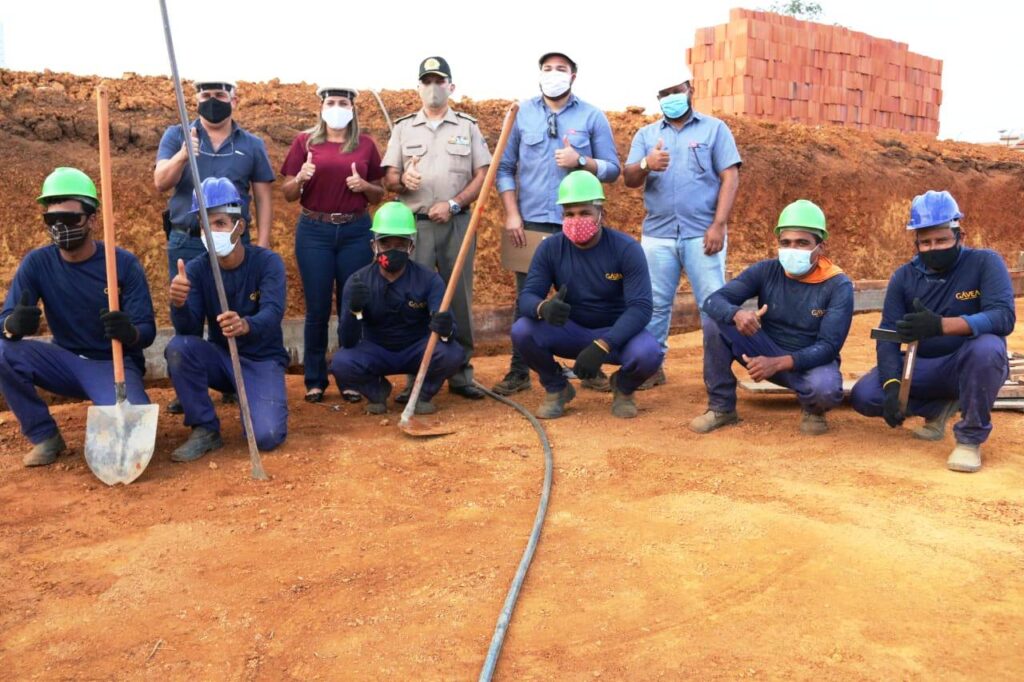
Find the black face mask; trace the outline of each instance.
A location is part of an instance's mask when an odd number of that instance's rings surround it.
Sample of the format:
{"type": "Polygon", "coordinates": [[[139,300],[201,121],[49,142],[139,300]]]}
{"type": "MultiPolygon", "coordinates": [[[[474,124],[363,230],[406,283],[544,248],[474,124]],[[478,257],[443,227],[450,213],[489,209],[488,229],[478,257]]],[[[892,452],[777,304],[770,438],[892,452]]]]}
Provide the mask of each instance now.
{"type": "Polygon", "coordinates": [[[83,245],[89,237],[90,228],[85,225],[84,219],[80,225],[68,225],[62,222],[58,222],[48,226],[49,233],[54,244],[63,250],[72,251],[83,245]]]}
{"type": "Polygon", "coordinates": [[[231,102],[225,102],[215,98],[210,99],[200,102],[198,106],[198,112],[201,117],[213,124],[218,124],[230,116],[232,112],[231,102]]]}
{"type": "Polygon", "coordinates": [[[937,272],[941,272],[949,269],[956,261],[959,255],[960,249],[959,242],[953,246],[945,249],[934,249],[919,253],[921,261],[927,268],[937,272]]]}
{"type": "Polygon", "coordinates": [[[382,268],[389,273],[393,273],[401,271],[406,265],[409,259],[409,252],[399,249],[389,249],[377,255],[377,261],[382,268]]]}

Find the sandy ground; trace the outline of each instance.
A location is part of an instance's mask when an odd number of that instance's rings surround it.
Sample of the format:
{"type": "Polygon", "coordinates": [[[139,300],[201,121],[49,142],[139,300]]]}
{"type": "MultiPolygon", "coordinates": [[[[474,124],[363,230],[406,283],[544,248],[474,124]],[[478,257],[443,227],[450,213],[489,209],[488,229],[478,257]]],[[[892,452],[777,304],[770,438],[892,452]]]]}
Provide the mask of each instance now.
{"type": "MultiPolygon", "coordinates": [[[[555,449],[555,483],[547,524],[509,633],[497,677],[507,680],[678,679],[1019,679],[1024,660],[1024,416],[996,413],[982,474],[961,476],[943,468],[954,440],[928,444],[842,408],[830,415],[831,433],[814,439],[799,436],[797,404],[787,397],[740,397],[741,424],[700,438],[682,428],[704,405],[698,333],[673,337],[666,386],[640,395],[641,416],[628,423],[609,416],[609,396],[582,392],[568,416],[547,426],[555,449]]],[[[44,470],[23,470],[19,459],[26,447],[11,413],[0,414],[0,664],[4,679],[296,680],[300,679],[475,679],[533,519],[543,473],[541,452],[527,423],[504,406],[442,395],[440,419],[458,424],[459,434],[431,441],[408,439],[378,417],[301,402],[301,377],[289,377],[292,433],[283,449],[264,457],[271,483],[249,481],[246,448],[230,408],[223,408],[227,448],[191,465],[173,465],[167,455],[187,434],[179,419],[162,414],[156,455],[146,474],[131,486],[108,489],[92,477],[81,457],[85,405],[58,405],[53,410],[75,454],[44,470]]],[[[866,334],[878,315],[858,316],[843,359],[846,373],[864,372],[873,360],[866,334]]],[[[507,356],[478,359],[478,376],[489,383],[502,375],[507,356]]],[[[1010,346],[1024,351],[1024,327],[1019,325],[1010,346]]],[[[537,389],[520,397],[530,407],[541,399],[537,389]]],[[[151,396],[165,404],[170,391],[157,388],[151,396]]]]}

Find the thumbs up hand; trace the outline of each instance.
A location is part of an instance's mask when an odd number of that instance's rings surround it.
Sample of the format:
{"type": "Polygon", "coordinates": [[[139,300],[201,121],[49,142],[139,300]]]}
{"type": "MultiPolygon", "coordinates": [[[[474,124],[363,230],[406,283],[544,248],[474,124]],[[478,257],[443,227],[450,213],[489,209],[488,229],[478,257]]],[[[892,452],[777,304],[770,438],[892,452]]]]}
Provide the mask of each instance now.
{"type": "Polygon", "coordinates": [[[39,329],[42,312],[35,304],[31,302],[32,298],[28,290],[23,290],[20,297],[19,302],[5,320],[3,326],[3,331],[15,338],[34,335],[39,329]]]}
{"type": "Polygon", "coordinates": [[[663,171],[668,168],[670,160],[670,154],[668,150],[664,148],[664,142],[660,137],[654,149],[647,155],[647,165],[651,171],[663,171]]]}
{"type": "Polygon", "coordinates": [[[569,170],[580,169],[579,160],[581,156],[570,144],[568,135],[563,138],[563,147],[556,150],[554,154],[556,165],[561,168],[569,170]]]}
{"type": "Polygon", "coordinates": [[[418,165],[421,157],[414,155],[406,165],[403,173],[400,179],[401,183],[410,191],[414,192],[420,189],[422,180],[422,176],[418,168],[418,165]]]}
{"type": "Polygon", "coordinates": [[[316,168],[315,164],[313,162],[313,153],[311,151],[307,153],[307,157],[299,172],[296,176],[296,181],[301,185],[303,185],[311,179],[315,172],[316,168]]]}
{"type": "Polygon", "coordinates": [[[745,336],[754,336],[761,328],[761,319],[766,313],[769,308],[766,303],[758,311],[739,310],[735,313],[733,320],[738,331],[745,336]]]}
{"type": "Polygon", "coordinates": [[[360,176],[357,169],[357,165],[354,161],[351,165],[351,174],[346,180],[347,186],[351,192],[362,193],[366,191],[369,183],[360,176]]]}
{"type": "Polygon", "coordinates": [[[571,305],[565,302],[567,291],[567,284],[563,284],[553,297],[541,303],[538,309],[538,316],[552,325],[560,327],[565,325],[568,320],[571,309],[571,305]]]}
{"type": "Polygon", "coordinates": [[[176,308],[180,308],[184,306],[190,292],[190,283],[187,276],[184,260],[179,258],[177,262],[177,273],[171,282],[169,296],[171,304],[176,308]]]}

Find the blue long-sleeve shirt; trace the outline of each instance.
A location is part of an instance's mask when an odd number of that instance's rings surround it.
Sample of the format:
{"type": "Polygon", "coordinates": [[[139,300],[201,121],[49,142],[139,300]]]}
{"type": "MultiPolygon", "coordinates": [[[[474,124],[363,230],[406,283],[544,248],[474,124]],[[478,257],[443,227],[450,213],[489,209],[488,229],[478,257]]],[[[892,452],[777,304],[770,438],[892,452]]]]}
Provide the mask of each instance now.
{"type": "Polygon", "coordinates": [[[558,187],[561,181],[570,171],[556,166],[554,152],[564,146],[563,138],[567,137],[574,150],[583,156],[594,159],[597,166],[597,177],[604,183],[613,183],[621,172],[619,157],[610,125],[604,112],[571,94],[565,108],[553,114],[541,96],[522,101],[497,172],[497,188],[499,193],[517,189],[519,211],[524,221],[561,224],[562,220],[562,208],[556,204],[558,187]],[[550,133],[548,118],[554,116],[554,137],[550,133]]]}
{"type": "MultiPolygon", "coordinates": [[[[917,256],[897,269],[889,281],[883,306],[881,326],[891,330],[906,313],[914,312],[913,301],[919,297],[926,308],[944,317],[962,317],[970,327],[972,337],[988,333],[1003,336],[1011,334],[1015,323],[1015,309],[1012,284],[1002,257],[995,251],[963,247],[957,260],[950,270],[940,273],[928,271],[917,256]]],[[[877,341],[876,348],[880,376],[883,382],[902,375],[902,359],[899,343],[877,341]]],[[[954,353],[969,336],[940,336],[921,340],[918,347],[919,357],[939,357],[954,353]]]]}
{"type": "Polygon", "coordinates": [[[439,309],[445,290],[444,282],[436,272],[410,261],[405,270],[394,282],[390,282],[381,274],[379,265],[372,263],[355,272],[347,281],[343,289],[340,328],[341,345],[346,348],[354,347],[362,337],[389,350],[400,350],[418,342],[430,334],[429,325],[431,314],[439,309]],[[362,312],[362,321],[356,319],[349,308],[351,284],[358,277],[370,288],[370,300],[362,312]]]}
{"type": "MultiPolygon", "coordinates": [[[[290,358],[283,344],[282,322],[285,308],[286,284],[285,268],[281,257],[273,251],[253,245],[245,245],[244,259],[237,268],[221,270],[228,307],[249,323],[249,333],[236,338],[239,356],[256,361],[274,360],[287,368],[290,358]]],[[[177,335],[202,335],[204,319],[208,325],[210,342],[225,349],[229,346],[215,318],[222,312],[208,255],[203,254],[190,260],[185,267],[191,288],[186,304],[180,308],[171,306],[171,320],[177,335]]]]}
{"type": "MultiPolygon", "coordinates": [[[[0,318],[1,326],[21,299],[22,292],[28,292],[30,304],[35,305],[42,299],[47,324],[57,345],[78,355],[91,359],[108,361],[112,359],[111,341],[105,337],[99,311],[108,307],[105,253],[103,243],[96,241],[96,253],[86,261],[75,263],[64,261],[55,245],[38,248],[30,252],[19,265],[9,289],[0,318]]],[[[144,271],[136,257],[128,251],[116,248],[116,258],[119,300],[119,308],[128,314],[139,335],[134,344],[124,346],[125,358],[141,372],[146,368],[142,350],[153,343],[156,331],[152,303],[144,271]]]]}
{"type": "Polygon", "coordinates": [[[767,303],[769,309],[761,319],[762,330],[783,349],[791,352],[795,371],[805,371],[838,359],[851,325],[853,312],[853,288],[851,280],[844,274],[838,274],[820,283],[810,284],[787,277],[778,259],[767,259],[754,264],[709,297],[703,305],[704,312],[720,325],[734,325],[733,317],[745,301],[756,296],[758,309],[767,303]]]}
{"type": "Polygon", "coordinates": [[[588,249],[580,249],[560,232],[542,241],[534,255],[518,301],[519,315],[535,318],[537,309],[552,287],[556,290],[567,284],[566,302],[571,306],[570,319],[580,325],[592,329],[611,327],[603,337],[613,350],[620,349],[649,323],[653,310],[651,282],[646,260],[640,245],[635,239],[614,229],[603,227],[599,243],[588,249]]]}

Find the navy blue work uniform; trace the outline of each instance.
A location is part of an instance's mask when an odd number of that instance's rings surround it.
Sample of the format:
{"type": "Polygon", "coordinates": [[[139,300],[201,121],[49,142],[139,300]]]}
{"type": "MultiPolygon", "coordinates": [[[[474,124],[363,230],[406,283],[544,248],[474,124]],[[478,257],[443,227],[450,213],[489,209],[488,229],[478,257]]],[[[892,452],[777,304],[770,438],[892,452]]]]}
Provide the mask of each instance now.
{"type": "MultiPolygon", "coordinates": [[[[221,270],[228,306],[249,324],[250,332],[236,339],[257,445],[262,450],[271,450],[283,442],[287,434],[288,411],[284,375],[290,358],[283,344],[282,321],[285,307],[286,279],[283,261],[275,252],[251,244],[245,246],[244,260],[237,268],[221,270]]],[[[216,319],[221,312],[211,266],[207,258],[196,258],[187,263],[186,272],[191,288],[186,304],[180,308],[171,307],[171,318],[176,334],[165,350],[169,374],[184,411],[186,425],[219,432],[220,424],[208,392],[210,388],[223,392],[237,392],[227,342],[216,319]],[[201,337],[204,322],[209,324],[209,342],[201,337]]]]}
{"type": "MultiPolygon", "coordinates": [[[[0,319],[2,325],[26,291],[30,305],[43,301],[46,321],[54,342],[0,339],[0,390],[20,423],[22,433],[35,445],[58,433],[57,426],[36,390],[37,386],[55,394],[89,400],[98,405],[113,405],[115,401],[111,341],[106,338],[99,311],[108,307],[105,255],[102,242],[96,242],[96,252],[87,260],[74,264],[63,259],[57,246],[51,245],[32,250],[20,264],[11,284],[0,319]]],[[[132,404],[149,404],[141,382],[145,369],[143,349],[151,345],[156,333],[152,303],[144,272],[136,256],[122,249],[116,249],[120,309],[128,314],[138,333],[137,342],[124,346],[127,399],[132,404]]]]}
{"type": "MultiPolygon", "coordinates": [[[[339,386],[352,386],[373,403],[385,403],[390,387],[385,376],[417,373],[430,335],[429,325],[431,314],[439,309],[445,290],[444,282],[437,273],[410,260],[401,275],[391,283],[383,275],[378,264],[374,263],[359,270],[351,276],[344,286],[340,327],[341,347],[332,358],[331,371],[339,386]],[[362,321],[356,319],[349,306],[351,283],[359,277],[370,289],[370,300],[362,312],[362,321]]],[[[421,390],[419,401],[430,401],[445,381],[456,373],[465,361],[465,352],[453,336],[449,341],[441,340],[436,344],[421,390]]]]}

